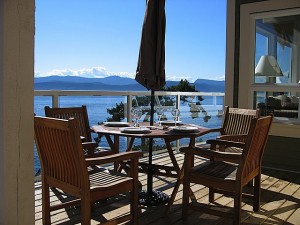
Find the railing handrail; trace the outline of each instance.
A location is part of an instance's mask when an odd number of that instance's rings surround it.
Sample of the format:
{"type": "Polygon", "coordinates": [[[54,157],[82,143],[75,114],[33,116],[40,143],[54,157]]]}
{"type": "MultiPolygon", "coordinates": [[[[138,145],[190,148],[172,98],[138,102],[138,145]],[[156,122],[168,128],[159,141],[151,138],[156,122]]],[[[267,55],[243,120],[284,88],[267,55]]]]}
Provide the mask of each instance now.
{"type": "MultiPolygon", "coordinates": [[[[127,105],[125,113],[128,115],[127,120],[131,122],[130,110],[132,106],[132,96],[150,96],[152,92],[148,91],[111,91],[91,90],[34,90],[34,96],[52,96],[52,107],[59,107],[59,97],[62,96],[122,96],[127,97],[127,105]]],[[[154,91],[155,96],[175,96],[177,104],[178,109],[180,106],[179,101],[181,96],[210,96],[214,97],[213,102],[214,106],[216,103],[216,97],[224,97],[226,93],[220,92],[190,92],[170,91],[154,91]]]]}

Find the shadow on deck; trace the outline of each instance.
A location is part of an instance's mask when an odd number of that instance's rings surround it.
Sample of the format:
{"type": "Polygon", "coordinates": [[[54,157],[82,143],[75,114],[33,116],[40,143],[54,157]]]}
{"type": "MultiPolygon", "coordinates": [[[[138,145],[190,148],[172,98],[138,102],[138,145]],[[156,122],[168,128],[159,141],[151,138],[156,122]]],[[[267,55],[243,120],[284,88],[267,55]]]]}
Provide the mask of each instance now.
{"type": "MultiPolygon", "coordinates": [[[[263,169],[262,181],[261,205],[259,213],[253,213],[251,203],[247,200],[243,201],[242,216],[242,224],[263,224],[268,225],[273,224],[296,225],[300,225],[300,176],[297,174],[267,169],[263,169]]],[[[188,221],[182,221],[181,216],[182,186],[180,186],[179,192],[171,209],[169,214],[165,214],[165,205],[154,207],[140,207],[139,224],[144,225],[150,224],[161,225],[194,225],[198,224],[213,225],[222,225],[231,224],[231,220],[194,211],[190,211],[188,221]]],[[[92,214],[92,224],[97,224],[104,220],[129,213],[129,206],[126,195],[120,195],[103,202],[98,202],[92,214]]],[[[59,224],[63,225],[72,224],[80,224],[80,207],[73,207],[65,210],[64,209],[52,212],[51,217],[52,224],[59,224]]],[[[153,180],[153,187],[157,190],[162,191],[169,195],[171,195],[175,182],[175,178],[157,177],[155,176],[153,180]]],[[[35,182],[35,224],[42,224],[42,217],[41,182],[35,182]]],[[[208,203],[208,189],[200,185],[194,185],[192,188],[198,200],[202,203],[208,203]]],[[[214,205],[209,204],[213,208],[219,205],[233,206],[233,199],[220,195],[216,195],[216,200],[214,205]]],[[[58,190],[54,190],[51,194],[51,202],[66,201],[69,197],[58,190]]],[[[167,165],[171,163],[167,154],[160,154],[155,156],[154,163],[167,165]]],[[[147,178],[145,174],[139,174],[139,179],[145,189],[146,187],[147,178]]],[[[177,161],[181,166],[183,159],[182,154],[176,154],[177,161]]]]}

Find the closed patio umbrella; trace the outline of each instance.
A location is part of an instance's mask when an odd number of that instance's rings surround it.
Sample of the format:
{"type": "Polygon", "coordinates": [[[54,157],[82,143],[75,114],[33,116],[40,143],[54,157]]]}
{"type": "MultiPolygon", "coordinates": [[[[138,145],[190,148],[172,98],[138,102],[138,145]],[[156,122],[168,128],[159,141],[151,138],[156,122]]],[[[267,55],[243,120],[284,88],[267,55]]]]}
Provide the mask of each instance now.
{"type": "MultiPolygon", "coordinates": [[[[165,85],[165,29],[166,25],[165,6],[165,0],[146,0],[146,8],[143,25],[137,69],[135,80],[151,91],[150,125],[153,126],[154,104],[154,91],[158,90],[165,85]]],[[[149,154],[147,188],[147,192],[140,192],[140,204],[149,205],[155,205],[168,201],[168,196],[161,192],[153,191],[153,180],[152,157],[153,140],[150,138],[149,147],[149,154]]]]}
{"type": "Polygon", "coordinates": [[[136,74],[136,81],[143,85],[149,90],[155,91],[158,90],[165,85],[165,28],[166,24],[165,11],[165,0],[147,0],[147,4],[142,31],[139,56],[137,69],[136,74]]]}

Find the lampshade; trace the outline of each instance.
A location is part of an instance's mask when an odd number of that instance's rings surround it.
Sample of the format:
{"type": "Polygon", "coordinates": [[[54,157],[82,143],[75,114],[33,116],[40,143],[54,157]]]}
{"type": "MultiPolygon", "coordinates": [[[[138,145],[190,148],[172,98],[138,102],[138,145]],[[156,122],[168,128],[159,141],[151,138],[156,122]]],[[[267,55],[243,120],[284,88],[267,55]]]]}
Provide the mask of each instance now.
{"type": "Polygon", "coordinates": [[[261,57],[255,69],[255,75],[258,76],[263,76],[272,77],[283,76],[283,74],[281,70],[275,57],[274,56],[264,55],[266,56],[261,56],[261,57]]]}

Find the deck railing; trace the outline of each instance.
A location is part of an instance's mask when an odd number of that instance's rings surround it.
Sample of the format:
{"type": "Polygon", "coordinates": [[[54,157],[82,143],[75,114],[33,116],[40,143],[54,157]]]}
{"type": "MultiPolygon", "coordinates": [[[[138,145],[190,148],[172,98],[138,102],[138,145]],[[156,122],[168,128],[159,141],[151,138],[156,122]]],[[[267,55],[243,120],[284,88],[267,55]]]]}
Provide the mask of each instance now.
{"type": "MultiPolygon", "coordinates": [[[[44,114],[44,106],[59,107],[66,107],[86,105],[88,110],[90,125],[92,125],[106,121],[109,116],[107,109],[114,107],[122,101],[124,104],[124,120],[131,121],[130,109],[132,108],[132,102],[136,100],[136,96],[151,96],[151,91],[113,91],[67,90],[35,90],[34,94],[35,98],[34,110],[36,115],[43,116],[44,114]]],[[[164,97],[171,98],[177,108],[181,110],[180,120],[185,123],[194,123],[199,125],[203,125],[207,127],[219,127],[221,123],[220,111],[223,109],[224,93],[214,92],[180,92],[156,91],[155,94],[156,105],[163,104],[160,100],[164,97]],[[201,96],[204,100],[200,101],[201,105],[197,104],[197,97],[201,96]],[[181,101],[182,97],[186,97],[187,101],[181,101]]],[[[178,147],[186,144],[187,140],[175,143],[178,147]]],[[[173,119],[169,109],[165,114],[169,119],[173,119]]],[[[105,140],[102,140],[101,145],[106,145],[105,140]]],[[[172,105],[170,106],[163,106],[167,109],[173,107],[172,105]]],[[[142,107],[145,109],[150,106],[143,105],[142,107]]],[[[127,144],[124,137],[123,145],[127,144]]],[[[203,141],[203,139],[199,139],[198,141],[203,141]]],[[[209,135],[206,139],[210,138],[209,135]]]]}
{"type": "MultiPolygon", "coordinates": [[[[125,113],[129,122],[131,120],[130,116],[130,110],[132,106],[132,101],[135,96],[150,96],[152,92],[146,91],[100,91],[92,90],[94,91],[84,90],[35,90],[34,93],[35,96],[47,96],[51,97],[52,107],[60,107],[60,98],[66,96],[87,96],[92,97],[92,96],[96,97],[103,96],[122,96],[126,98],[126,108],[125,113]]],[[[224,101],[225,94],[220,92],[181,92],[159,91],[155,91],[156,101],[156,105],[158,102],[157,96],[173,96],[176,103],[176,107],[180,109],[181,104],[180,103],[181,96],[188,96],[192,98],[199,97],[212,97],[212,101],[211,105],[217,106],[217,97],[222,99],[218,101],[223,103],[224,101]]]]}

